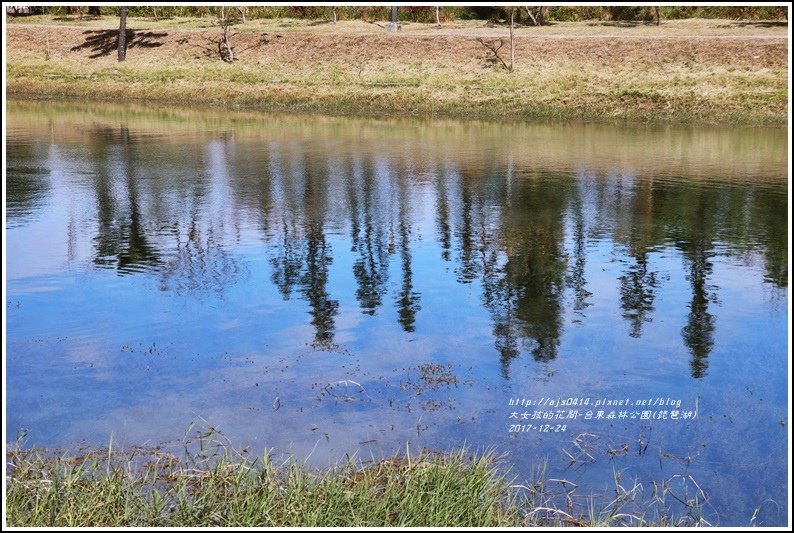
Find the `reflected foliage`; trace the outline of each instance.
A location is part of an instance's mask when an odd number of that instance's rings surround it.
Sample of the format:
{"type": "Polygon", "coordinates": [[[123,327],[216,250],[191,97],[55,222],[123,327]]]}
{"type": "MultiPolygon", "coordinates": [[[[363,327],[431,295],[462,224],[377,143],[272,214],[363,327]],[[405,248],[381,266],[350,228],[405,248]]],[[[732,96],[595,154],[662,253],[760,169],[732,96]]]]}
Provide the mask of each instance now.
{"type": "Polygon", "coordinates": [[[42,207],[50,188],[50,170],[47,165],[39,164],[39,154],[48,148],[29,142],[10,140],[7,146],[6,175],[5,190],[7,223],[9,227],[24,223],[24,219],[42,207]]]}
{"type": "Polygon", "coordinates": [[[715,228],[718,209],[717,198],[704,189],[692,188],[692,194],[687,198],[688,202],[679,209],[677,221],[688,221],[676,228],[677,238],[676,246],[682,253],[684,266],[691,289],[691,300],[689,304],[689,312],[686,325],[682,328],[682,337],[691,354],[690,364],[692,377],[701,378],[707,374],[709,356],[714,344],[715,318],[709,311],[710,299],[716,298],[716,294],[710,294],[708,283],[713,267],[711,258],[716,254],[712,240],[716,234],[715,228]]]}
{"type": "Polygon", "coordinates": [[[331,298],[328,287],[329,267],[333,261],[332,250],[326,241],[321,224],[315,223],[309,229],[306,260],[306,268],[301,280],[303,294],[310,305],[311,322],[315,330],[314,345],[322,347],[332,346],[334,337],[335,317],[338,312],[339,302],[331,298]]]}
{"type": "Polygon", "coordinates": [[[709,305],[710,297],[706,283],[712,269],[708,249],[702,242],[695,241],[681,244],[687,265],[688,275],[692,290],[692,295],[687,322],[682,331],[683,340],[691,353],[691,360],[690,364],[692,377],[701,378],[705,376],[708,366],[708,357],[714,344],[715,319],[709,312],[709,305]]]}
{"type": "Polygon", "coordinates": [[[654,310],[654,302],[656,290],[658,283],[656,272],[650,271],[647,253],[643,253],[634,259],[634,263],[629,266],[626,272],[620,276],[620,299],[624,317],[630,324],[630,336],[639,339],[642,335],[642,328],[645,323],[651,321],[654,310]]]}
{"type": "Polygon", "coordinates": [[[364,314],[374,315],[377,309],[381,306],[388,279],[388,256],[394,245],[390,238],[387,243],[386,227],[379,204],[378,185],[373,162],[368,159],[362,159],[352,168],[348,182],[348,203],[350,210],[351,251],[357,255],[353,268],[353,273],[357,283],[356,297],[364,314]]]}
{"type": "Polygon", "coordinates": [[[626,249],[625,255],[628,265],[625,271],[619,278],[620,300],[623,318],[629,323],[629,335],[634,338],[641,338],[644,324],[651,322],[655,308],[655,300],[659,285],[658,273],[652,268],[650,253],[656,245],[665,242],[665,230],[654,222],[654,188],[652,179],[640,180],[627,189],[622,187],[614,209],[619,209],[621,213],[615,213],[619,220],[616,234],[626,249]]]}
{"type": "MultiPolygon", "coordinates": [[[[272,182],[283,209],[280,214],[282,232],[274,240],[276,253],[271,259],[273,273],[271,278],[284,299],[289,299],[294,292],[298,292],[309,304],[310,322],[314,330],[313,347],[328,349],[334,347],[335,321],[340,302],[330,296],[329,281],[330,268],[333,262],[333,251],[326,237],[325,219],[326,213],[326,190],[324,161],[309,160],[304,153],[285,150],[285,155],[291,159],[287,162],[274,159],[269,166],[270,176],[267,181],[272,182]]],[[[263,220],[270,215],[269,210],[261,215],[263,220]]]]}
{"type": "MultiPolygon", "coordinates": [[[[587,238],[585,217],[583,211],[583,204],[580,191],[574,190],[571,195],[571,204],[568,216],[571,222],[572,244],[572,252],[573,258],[566,278],[566,282],[573,292],[573,302],[572,309],[576,315],[582,318],[586,316],[584,312],[591,304],[588,299],[593,294],[587,289],[586,270],[587,259],[586,246],[587,238]]],[[[580,318],[575,321],[580,323],[580,318]]]]}
{"type": "Polygon", "coordinates": [[[116,268],[120,274],[127,274],[157,266],[160,260],[158,251],[150,242],[145,230],[141,212],[139,188],[141,184],[135,173],[137,155],[131,142],[129,130],[123,126],[118,132],[97,130],[97,139],[113,139],[112,143],[97,142],[91,145],[93,155],[98,163],[94,177],[97,212],[96,252],[94,263],[99,266],[116,268]],[[116,190],[123,190],[123,194],[117,195],[116,190]]]}
{"type": "Polygon", "coordinates": [[[398,183],[399,191],[399,245],[402,279],[400,290],[397,300],[398,321],[403,330],[407,332],[415,331],[416,314],[421,310],[420,300],[422,296],[414,290],[412,263],[412,256],[410,248],[411,236],[411,230],[409,222],[409,202],[407,197],[406,180],[402,176],[398,183]]]}
{"type": "Polygon", "coordinates": [[[81,246],[90,245],[92,266],[151,276],[160,290],[197,298],[219,297],[248,275],[247,263],[260,258],[246,254],[246,247],[261,246],[268,279],[284,300],[297,300],[306,306],[314,347],[333,347],[342,302],[349,301],[370,321],[386,306],[394,305],[393,327],[406,333],[417,332],[426,283],[441,276],[479,298],[490,322],[494,348],[505,379],[510,379],[514,360],[523,356],[544,364],[559,358],[566,328],[584,325],[605,282],[616,295],[614,312],[625,321],[627,334],[638,343],[652,326],[660,294],[668,283],[688,286],[687,319],[680,327],[681,348],[689,353],[692,378],[705,378],[718,326],[714,308],[720,294],[714,279],[715,256],[759,268],[772,288],[788,289],[786,187],[750,181],[719,183],[701,179],[673,179],[644,174],[552,170],[517,160],[514,151],[495,156],[487,151],[449,157],[441,140],[408,148],[352,137],[340,142],[317,139],[303,132],[264,143],[238,139],[235,127],[173,143],[162,136],[138,134],[127,126],[88,122],[78,145],[50,146],[18,137],[8,144],[7,212],[10,223],[42,211],[58,172],[65,187],[90,191],[91,202],[82,216],[70,214],[68,225],[68,262],[79,261],[81,246]],[[671,255],[682,268],[668,273],[671,255]]]}
{"type": "Polygon", "coordinates": [[[548,187],[544,182],[547,175],[533,175],[517,182],[513,203],[522,208],[510,210],[504,222],[503,231],[506,260],[502,279],[496,282],[507,285],[505,303],[513,308],[509,314],[515,318],[517,333],[531,344],[530,352],[535,360],[545,362],[556,358],[562,332],[562,321],[564,280],[567,264],[563,249],[564,225],[563,213],[568,192],[565,186],[548,187]]]}

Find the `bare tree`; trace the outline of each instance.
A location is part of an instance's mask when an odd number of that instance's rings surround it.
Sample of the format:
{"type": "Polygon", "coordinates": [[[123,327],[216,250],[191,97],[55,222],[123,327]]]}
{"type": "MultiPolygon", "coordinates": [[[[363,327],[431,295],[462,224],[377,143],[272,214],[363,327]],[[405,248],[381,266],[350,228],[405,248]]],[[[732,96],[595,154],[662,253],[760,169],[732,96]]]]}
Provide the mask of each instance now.
{"type": "Polygon", "coordinates": [[[119,10],[120,21],[117,46],[118,61],[124,61],[126,57],[126,22],[128,7],[122,5],[119,10]]]}
{"type": "Polygon", "coordinates": [[[441,26],[440,19],[440,6],[435,6],[435,14],[437,28],[441,26]]]}
{"type": "Polygon", "coordinates": [[[501,56],[500,51],[506,44],[502,38],[489,40],[478,38],[477,41],[491,53],[486,59],[493,64],[500,64],[506,70],[513,72],[515,65],[515,40],[514,36],[515,22],[515,15],[516,11],[515,7],[509,7],[509,54],[509,62],[501,56]]]}
{"type": "Polygon", "coordinates": [[[247,6],[240,6],[236,9],[240,12],[242,25],[246,23],[246,16],[247,6]]]}
{"type": "Polygon", "coordinates": [[[222,29],[222,38],[219,44],[219,53],[222,60],[230,63],[234,61],[235,59],[232,47],[230,43],[228,31],[229,20],[226,16],[225,7],[220,7],[220,17],[219,21],[222,29]]]}
{"type": "Polygon", "coordinates": [[[510,25],[509,29],[510,49],[510,65],[509,70],[512,72],[514,68],[515,60],[515,53],[514,30],[514,24],[515,8],[511,6],[510,11],[510,25]]]}
{"type": "Polygon", "coordinates": [[[660,24],[660,6],[655,6],[655,13],[656,25],[659,26],[660,24]]]}
{"type": "Polygon", "coordinates": [[[333,6],[331,7],[332,13],[333,23],[336,24],[337,22],[337,6],[333,6]]]}
{"type": "Polygon", "coordinates": [[[538,26],[543,25],[545,21],[548,11],[548,6],[524,6],[527,14],[532,22],[533,25],[538,26]]]}
{"type": "Polygon", "coordinates": [[[494,64],[498,62],[505,70],[512,70],[508,64],[501,56],[500,51],[505,44],[503,39],[499,39],[487,40],[482,38],[478,38],[477,41],[490,52],[490,56],[486,59],[490,62],[494,64]]]}

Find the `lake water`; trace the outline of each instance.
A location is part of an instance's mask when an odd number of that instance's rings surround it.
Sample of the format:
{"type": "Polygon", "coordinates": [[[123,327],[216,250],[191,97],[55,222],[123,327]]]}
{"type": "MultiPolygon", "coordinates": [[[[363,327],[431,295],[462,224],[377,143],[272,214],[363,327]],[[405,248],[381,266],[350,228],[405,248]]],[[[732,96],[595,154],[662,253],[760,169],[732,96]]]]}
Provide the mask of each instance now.
{"type": "Polygon", "coordinates": [[[191,422],[216,427],[239,448],[287,453],[324,467],[353,453],[366,460],[411,449],[496,448],[522,483],[545,463],[548,477],[577,483],[576,498],[598,493],[613,500],[615,472],[627,490],[640,482],[647,502],[664,482],[665,508],[682,515],[689,511],[675,501],[709,497],[699,511],[712,523],[743,525],[787,523],[787,400],[787,137],[785,129],[719,129],[332,118],[86,104],[9,101],[6,120],[7,442],[22,434],[26,445],[73,449],[84,444],[123,446],[180,441],[191,422]]]}

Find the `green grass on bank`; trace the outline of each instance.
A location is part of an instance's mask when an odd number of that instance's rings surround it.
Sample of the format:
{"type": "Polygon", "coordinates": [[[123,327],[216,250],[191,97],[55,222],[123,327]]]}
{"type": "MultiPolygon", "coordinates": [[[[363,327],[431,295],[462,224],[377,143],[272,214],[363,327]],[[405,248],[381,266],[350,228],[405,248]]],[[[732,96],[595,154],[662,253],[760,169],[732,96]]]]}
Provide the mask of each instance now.
{"type": "Polygon", "coordinates": [[[8,483],[7,510],[9,525],[22,526],[407,526],[431,525],[480,526],[520,525],[522,521],[514,497],[508,496],[506,480],[492,467],[492,456],[471,458],[462,453],[445,456],[424,456],[382,461],[363,469],[350,465],[320,473],[294,464],[275,466],[271,463],[229,456],[210,465],[192,465],[163,454],[146,457],[144,465],[132,466],[134,460],[109,459],[101,454],[90,454],[80,457],[47,458],[31,452],[13,454],[13,475],[8,483]]]}
{"type": "Polygon", "coordinates": [[[699,513],[704,500],[690,500],[679,519],[672,519],[665,496],[672,501],[675,483],[687,480],[680,475],[660,483],[653,502],[641,502],[642,486],[636,483],[624,489],[616,472],[614,487],[601,498],[589,497],[576,509],[576,484],[564,480],[543,478],[531,484],[515,484],[493,454],[472,455],[465,451],[401,456],[366,464],[353,460],[333,469],[317,470],[292,462],[276,464],[265,454],[261,459],[231,451],[222,445],[204,443],[201,452],[180,458],[157,449],[134,448],[129,451],[92,450],[76,455],[56,456],[41,450],[16,448],[7,453],[7,524],[11,526],[66,527],[109,526],[571,526],[708,525],[699,513]]]}
{"type": "Polygon", "coordinates": [[[252,66],[217,63],[186,65],[136,66],[131,65],[95,67],[32,60],[8,63],[7,82],[9,94],[50,98],[86,98],[114,101],[153,101],[254,109],[318,112],[334,114],[449,116],[453,117],[615,121],[769,125],[778,127],[786,123],[787,92],[782,73],[759,73],[708,67],[699,72],[640,71],[624,65],[589,70],[575,64],[550,65],[526,74],[495,71],[471,74],[417,69],[384,68],[362,74],[333,65],[318,65],[316,69],[282,68],[277,65],[252,66]]]}

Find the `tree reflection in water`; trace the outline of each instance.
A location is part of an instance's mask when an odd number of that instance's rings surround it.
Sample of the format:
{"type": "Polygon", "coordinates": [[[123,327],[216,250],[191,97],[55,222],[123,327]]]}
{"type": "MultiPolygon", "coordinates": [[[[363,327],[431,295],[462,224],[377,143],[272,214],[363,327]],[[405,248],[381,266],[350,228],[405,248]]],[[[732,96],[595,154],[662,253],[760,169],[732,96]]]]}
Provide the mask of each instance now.
{"type": "MultiPolygon", "coordinates": [[[[332,284],[334,259],[349,251],[355,299],[362,314],[374,316],[387,300],[394,303],[399,329],[415,333],[423,299],[420,278],[438,273],[417,272],[414,254],[420,242],[426,206],[430,205],[435,257],[453,264],[455,281],[481,290],[481,301],[490,318],[493,341],[505,379],[509,379],[511,362],[524,352],[540,363],[558,358],[567,312],[574,324],[586,322],[595,291],[587,277],[594,265],[587,246],[609,241],[625,266],[615,279],[620,314],[628,323],[628,336],[639,340],[656,312],[656,300],[662,284],[655,257],[661,250],[675,250],[681,255],[691,295],[680,338],[691,355],[691,376],[705,377],[718,323],[710,308],[717,290],[709,284],[715,254],[722,253],[752,261],[760,255],[770,284],[787,287],[785,212],[785,196],[749,186],[714,187],[692,180],[655,180],[652,176],[576,174],[521,167],[509,152],[503,161],[481,155],[459,161],[446,157],[426,161],[406,150],[387,151],[376,156],[372,146],[352,142],[332,153],[303,140],[258,146],[236,140],[232,134],[186,148],[166,143],[155,146],[137,139],[128,128],[95,127],[89,134],[90,178],[94,201],[93,265],[123,273],[155,274],[161,290],[198,297],[223,290],[243,280],[246,269],[235,249],[243,221],[256,218],[269,254],[270,280],[285,300],[297,297],[307,302],[315,347],[333,347],[341,296],[332,284]],[[350,248],[333,247],[331,232],[350,248]],[[389,284],[390,269],[400,278],[389,284]],[[750,236],[765,235],[760,245],[750,236]]],[[[10,218],[37,209],[36,199],[50,186],[46,178],[24,183],[20,177],[35,161],[20,148],[12,161],[7,200],[10,218]]],[[[78,223],[69,222],[69,250],[73,249],[78,223]]]]}
{"type": "Polygon", "coordinates": [[[350,217],[351,249],[357,255],[353,268],[353,273],[357,283],[356,297],[364,314],[374,315],[377,309],[381,306],[388,279],[388,247],[386,229],[386,214],[380,209],[389,204],[382,204],[378,188],[380,184],[374,168],[374,162],[371,157],[366,156],[357,160],[347,182],[350,217]]]}

